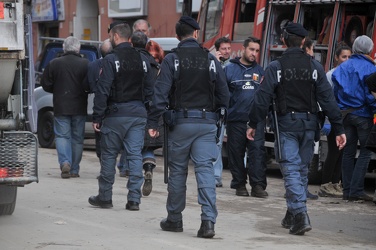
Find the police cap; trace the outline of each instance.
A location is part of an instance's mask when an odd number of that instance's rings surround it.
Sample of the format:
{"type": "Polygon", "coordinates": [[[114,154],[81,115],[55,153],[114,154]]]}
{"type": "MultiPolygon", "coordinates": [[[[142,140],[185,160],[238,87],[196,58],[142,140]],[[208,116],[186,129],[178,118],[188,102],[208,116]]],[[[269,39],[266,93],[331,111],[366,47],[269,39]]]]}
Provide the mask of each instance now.
{"type": "Polygon", "coordinates": [[[301,24],[292,22],[288,22],[286,26],[285,25],[285,30],[287,33],[296,35],[302,37],[306,37],[308,34],[308,32],[301,24]]]}
{"type": "Polygon", "coordinates": [[[188,25],[192,27],[192,28],[196,30],[200,30],[199,24],[196,21],[196,20],[191,17],[187,16],[182,16],[179,20],[178,22],[181,24],[183,24],[183,23],[188,25]]]}
{"type": "Polygon", "coordinates": [[[128,24],[124,21],[116,21],[112,23],[108,26],[108,34],[111,30],[111,29],[118,25],[123,24],[128,24]]]}

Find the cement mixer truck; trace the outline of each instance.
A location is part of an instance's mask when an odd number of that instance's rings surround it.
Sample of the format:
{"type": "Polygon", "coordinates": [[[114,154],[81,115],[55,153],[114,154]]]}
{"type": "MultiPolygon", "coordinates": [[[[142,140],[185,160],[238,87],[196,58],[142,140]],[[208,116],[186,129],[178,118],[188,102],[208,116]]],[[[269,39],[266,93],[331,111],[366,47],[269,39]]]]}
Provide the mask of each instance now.
{"type": "Polygon", "coordinates": [[[31,1],[25,0],[0,0],[0,29],[1,33],[0,40],[0,215],[11,215],[15,209],[17,194],[17,188],[33,182],[38,182],[37,159],[38,142],[34,134],[36,131],[35,123],[36,117],[33,93],[34,87],[34,69],[32,45],[31,17],[29,13],[31,1]]]}

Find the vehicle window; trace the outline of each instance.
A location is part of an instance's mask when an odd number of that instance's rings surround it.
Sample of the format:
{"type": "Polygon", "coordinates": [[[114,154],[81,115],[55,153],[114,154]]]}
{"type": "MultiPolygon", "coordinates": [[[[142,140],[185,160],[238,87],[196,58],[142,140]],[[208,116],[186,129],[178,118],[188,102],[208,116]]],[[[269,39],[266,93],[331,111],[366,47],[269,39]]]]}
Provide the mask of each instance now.
{"type": "Polygon", "coordinates": [[[219,31],[220,25],[221,17],[223,6],[223,0],[209,0],[207,13],[206,17],[205,30],[205,40],[208,40],[217,35],[219,31]]]}
{"type": "Polygon", "coordinates": [[[306,30],[309,32],[308,36],[313,42],[314,54],[314,58],[320,62],[324,67],[328,57],[328,53],[329,43],[330,37],[334,35],[331,31],[331,27],[333,20],[334,4],[322,4],[318,5],[312,4],[308,4],[302,6],[301,16],[299,18],[299,22],[301,22],[306,30]]]}
{"type": "Polygon", "coordinates": [[[257,1],[255,0],[247,1],[243,0],[240,5],[239,9],[239,13],[237,19],[238,20],[234,22],[234,28],[233,41],[243,41],[248,37],[253,35],[254,25],[254,21],[257,1]]]}

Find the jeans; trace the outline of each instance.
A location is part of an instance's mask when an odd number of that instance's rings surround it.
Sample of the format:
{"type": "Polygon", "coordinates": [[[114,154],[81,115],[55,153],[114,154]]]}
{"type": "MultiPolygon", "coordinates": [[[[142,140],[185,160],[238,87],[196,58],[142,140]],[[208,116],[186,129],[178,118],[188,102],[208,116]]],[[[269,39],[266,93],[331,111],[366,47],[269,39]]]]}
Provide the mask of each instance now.
{"type": "Polygon", "coordinates": [[[247,181],[247,176],[249,176],[250,185],[253,187],[259,185],[265,189],[267,184],[266,181],[266,156],[264,144],[264,134],[265,120],[257,124],[256,132],[254,141],[247,140],[246,134],[247,126],[245,122],[228,122],[227,127],[227,144],[229,167],[232,175],[231,188],[236,189],[246,185],[247,181]],[[247,169],[245,166],[244,159],[244,155],[246,150],[249,162],[247,169]]]}
{"type": "Polygon", "coordinates": [[[343,198],[354,197],[364,196],[364,180],[371,157],[371,151],[365,148],[365,144],[368,136],[372,128],[372,118],[362,117],[348,113],[343,122],[347,139],[347,143],[343,150],[342,167],[343,193],[343,198]],[[358,140],[360,145],[360,150],[359,155],[355,163],[355,160],[358,144],[358,140]]]}
{"type": "Polygon", "coordinates": [[[218,152],[218,156],[214,163],[214,172],[216,183],[217,184],[222,184],[222,174],[223,168],[222,155],[221,150],[222,152],[222,147],[225,129],[225,128],[224,124],[221,128],[220,136],[219,136],[217,144],[218,152]]]}
{"type": "Polygon", "coordinates": [[[141,195],[141,187],[144,180],[142,170],[142,160],[141,151],[143,147],[146,121],[146,118],[132,117],[108,117],[104,119],[101,129],[101,166],[100,177],[98,178],[99,190],[99,199],[105,201],[112,200],[112,188],[115,180],[116,166],[116,159],[120,151],[124,149],[126,156],[126,161],[129,168],[129,176],[127,186],[129,191],[127,197],[128,201],[132,201],[140,203],[141,195]]]}
{"type": "Polygon", "coordinates": [[[283,175],[286,192],[286,199],[288,211],[295,215],[299,213],[307,211],[306,204],[306,190],[308,182],[308,167],[313,156],[314,148],[314,141],[315,131],[311,130],[305,130],[307,131],[295,132],[280,132],[281,154],[280,167],[283,175]]]}
{"type": "Polygon", "coordinates": [[[186,202],[186,183],[188,172],[188,167],[189,159],[193,161],[197,184],[198,198],[198,202],[201,206],[201,220],[209,220],[215,223],[217,218],[215,180],[213,167],[213,163],[217,157],[217,153],[215,137],[217,128],[215,124],[196,123],[178,123],[168,135],[168,165],[169,169],[168,188],[168,196],[166,206],[169,220],[174,222],[182,220],[182,213],[185,208],[186,202]]]}
{"type": "MultiPolygon", "coordinates": [[[[142,154],[143,164],[146,162],[153,162],[154,164],[153,170],[155,168],[156,164],[156,160],[154,152],[154,150],[149,148],[144,147],[141,152],[142,154]]],[[[121,155],[119,161],[117,165],[118,168],[120,173],[124,173],[127,170],[129,170],[128,166],[126,164],[126,152],[123,150],[121,153],[121,155]]]]}
{"type": "Polygon", "coordinates": [[[54,116],[54,127],[55,139],[56,147],[58,155],[58,161],[60,166],[64,163],[69,163],[71,167],[70,174],[78,174],[80,169],[79,163],[81,162],[83,149],[84,135],[86,116],[82,115],[74,115],[70,116],[69,115],[65,116],[54,116]]]}

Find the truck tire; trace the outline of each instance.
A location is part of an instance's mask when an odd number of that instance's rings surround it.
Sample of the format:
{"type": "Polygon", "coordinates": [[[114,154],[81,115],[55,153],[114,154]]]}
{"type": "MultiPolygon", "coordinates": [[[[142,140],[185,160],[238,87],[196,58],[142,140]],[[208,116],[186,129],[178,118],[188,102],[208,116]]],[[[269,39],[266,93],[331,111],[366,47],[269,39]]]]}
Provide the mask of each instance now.
{"type": "Polygon", "coordinates": [[[39,143],[42,148],[52,148],[55,146],[54,121],[54,113],[51,111],[46,111],[39,115],[38,122],[38,128],[37,132],[38,138],[39,143]]]}
{"type": "Polygon", "coordinates": [[[17,192],[17,187],[15,186],[0,186],[0,216],[5,215],[12,215],[15,209],[16,204],[17,192]]]}
{"type": "Polygon", "coordinates": [[[308,179],[308,183],[311,184],[318,185],[316,184],[321,184],[322,174],[320,170],[319,172],[319,166],[320,162],[319,155],[314,154],[313,158],[309,167],[308,179]]]}

